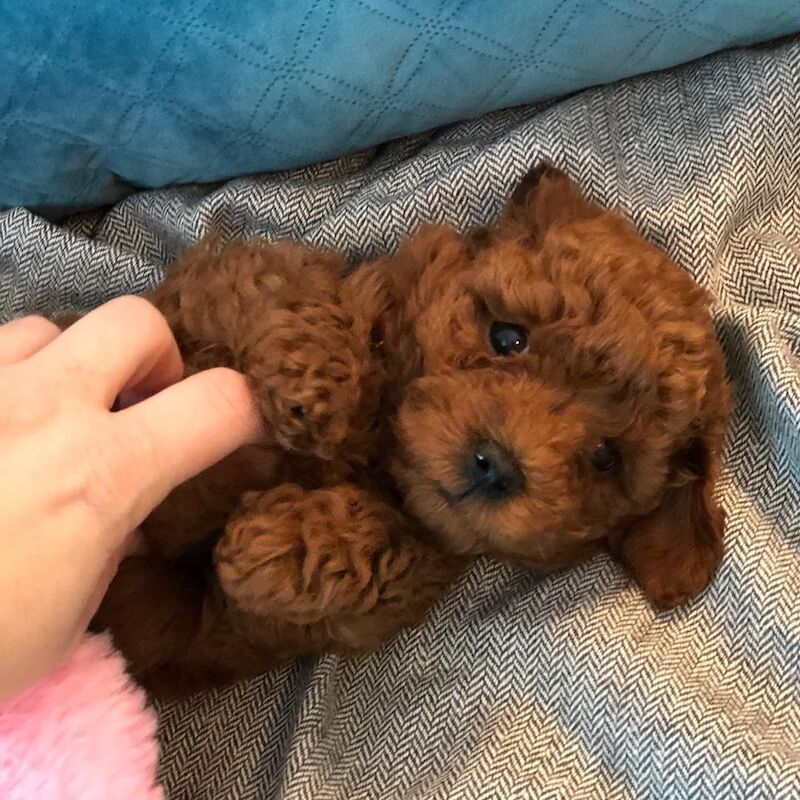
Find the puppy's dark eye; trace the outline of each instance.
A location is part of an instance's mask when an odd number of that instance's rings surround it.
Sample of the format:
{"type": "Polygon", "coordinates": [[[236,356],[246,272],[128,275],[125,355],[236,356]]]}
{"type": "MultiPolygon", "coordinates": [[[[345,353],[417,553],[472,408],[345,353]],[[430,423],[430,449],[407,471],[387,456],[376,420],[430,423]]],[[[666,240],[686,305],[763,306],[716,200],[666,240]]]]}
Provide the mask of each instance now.
{"type": "Polygon", "coordinates": [[[521,353],[527,351],[528,347],[528,335],[527,330],[523,327],[513,323],[500,321],[496,321],[491,324],[489,335],[489,340],[492,347],[497,354],[505,356],[516,353],[521,353]]]}
{"type": "Polygon", "coordinates": [[[617,466],[620,460],[620,455],[618,447],[610,439],[603,439],[598,444],[593,451],[591,457],[591,461],[594,468],[599,471],[604,472],[608,471],[617,466]]]}

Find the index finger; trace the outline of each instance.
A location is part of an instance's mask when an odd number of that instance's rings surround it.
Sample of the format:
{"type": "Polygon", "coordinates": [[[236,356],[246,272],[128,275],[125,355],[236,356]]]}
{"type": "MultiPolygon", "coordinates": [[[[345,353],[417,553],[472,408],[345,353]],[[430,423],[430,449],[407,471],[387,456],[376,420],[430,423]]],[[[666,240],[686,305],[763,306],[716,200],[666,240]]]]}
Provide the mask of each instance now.
{"type": "Polygon", "coordinates": [[[135,386],[141,396],[152,394],[180,379],[183,374],[183,364],[177,345],[165,319],[153,305],[142,298],[130,296],[112,300],[78,320],[45,347],[28,360],[31,365],[39,364],[51,374],[67,376],[76,382],[68,388],[101,403],[108,409],[121,391],[135,386]]]}

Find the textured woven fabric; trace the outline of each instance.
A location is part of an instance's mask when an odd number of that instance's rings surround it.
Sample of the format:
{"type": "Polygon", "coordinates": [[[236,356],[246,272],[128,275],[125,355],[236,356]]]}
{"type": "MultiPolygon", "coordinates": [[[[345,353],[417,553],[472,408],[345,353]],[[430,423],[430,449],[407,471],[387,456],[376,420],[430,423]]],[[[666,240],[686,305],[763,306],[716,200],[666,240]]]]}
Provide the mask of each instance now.
{"type": "Polygon", "coordinates": [[[514,181],[539,157],[547,157],[581,181],[597,201],[618,206],[717,296],[716,316],[738,398],[720,491],[729,516],[726,559],[709,592],[688,609],[657,616],[612,562],[603,559],[543,580],[487,561],[476,566],[421,628],[401,635],[372,657],[349,662],[336,657],[299,662],[260,680],[162,709],[163,778],[173,800],[326,800],[485,798],[791,800],[800,796],[800,129],[800,40],[764,48],[726,53],[676,70],[590,91],[553,104],[499,113],[306,170],[235,181],[213,188],[179,188],[134,195],[105,214],[76,218],[61,230],[19,209],[0,216],[0,275],[4,316],[20,311],[93,304],[124,290],[137,290],[158,279],[164,263],[179,247],[213,228],[228,234],[292,235],[347,249],[356,257],[392,248],[422,220],[447,220],[461,227],[492,219],[514,181]]]}
{"type": "Polygon", "coordinates": [[[136,188],[225,178],[304,165],[479,114],[674,65],[730,46],[747,44],[800,31],[799,0],[290,0],[81,0],[0,0],[0,206],[95,206],[116,201],[136,188]]]}

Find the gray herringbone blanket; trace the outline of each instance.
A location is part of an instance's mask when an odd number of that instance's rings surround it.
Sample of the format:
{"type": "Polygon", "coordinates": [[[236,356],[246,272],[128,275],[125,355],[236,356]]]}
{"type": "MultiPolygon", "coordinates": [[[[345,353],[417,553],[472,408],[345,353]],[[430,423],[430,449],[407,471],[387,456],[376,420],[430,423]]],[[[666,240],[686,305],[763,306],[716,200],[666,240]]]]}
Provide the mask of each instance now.
{"type": "Polygon", "coordinates": [[[599,202],[618,205],[715,294],[717,319],[738,397],[721,490],[729,517],[726,560],[712,589],[689,609],[658,617],[612,563],[604,559],[542,581],[490,562],[477,565],[421,629],[400,636],[372,657],[350,662],[334,657],[296,664],[253,683],[162,709],[163,777],[173,800],[419,798],[660,798],[798,798],[800,788],[800,40],[752,50],[727,53],[672,71],[582,93],[557,103],[495,114],[302,171],[232,181],[224,185],[142,193],[109,210],[53,226],[21,209],[0,215],[0,285],[3,314],[87,305],[152,284],[176,250],[212,228],[231,235],[293,236],[347,249],[356,257],[390,249],[422,220],[446,220],[463,227],[493,218],[513,181],[534,161],[545,156],[579,179],[599,202]]]}

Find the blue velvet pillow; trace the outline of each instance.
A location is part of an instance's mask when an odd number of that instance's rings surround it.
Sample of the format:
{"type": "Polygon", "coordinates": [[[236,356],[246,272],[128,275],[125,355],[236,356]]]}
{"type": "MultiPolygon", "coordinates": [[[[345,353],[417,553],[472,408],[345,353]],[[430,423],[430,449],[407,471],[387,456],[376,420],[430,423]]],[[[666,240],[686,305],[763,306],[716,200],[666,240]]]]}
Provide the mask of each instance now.
{"type": "Polygon", "coordinates": [[[754,42],[800,30],[799,0],[328,0],[231,0],[217,3],[194,0],[82,0],[0,0],[0,206],[88,206],[111,202],[133,188],[222,179],[238,174],[275,170],[313,162],[494,109],[527,102],[675,64],[728,46],[754,42]]]}

